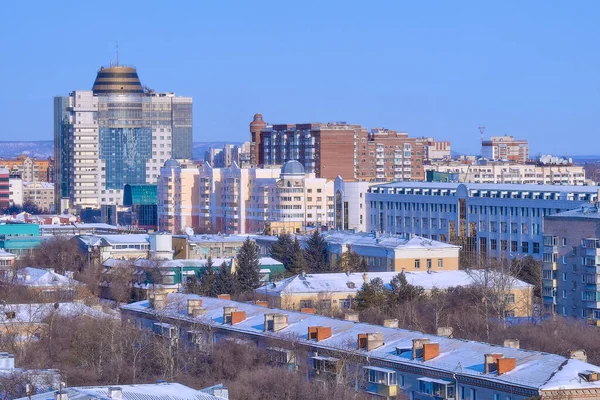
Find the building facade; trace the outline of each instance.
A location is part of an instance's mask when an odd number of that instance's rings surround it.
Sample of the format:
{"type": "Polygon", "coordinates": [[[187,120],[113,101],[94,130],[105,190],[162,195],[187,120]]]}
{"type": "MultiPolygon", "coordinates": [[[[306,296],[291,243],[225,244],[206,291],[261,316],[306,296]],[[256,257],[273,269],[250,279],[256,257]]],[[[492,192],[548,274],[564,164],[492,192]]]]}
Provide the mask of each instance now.
{"type": "Polygon", "coordinates": [[[433,162],[425,166],[428,181],[430,181],[428,172],[433,171],[451,175],[443,180],[467,183],[493,183],[516,184],[537,184],[560,185],[583,185],[587,184],[584,167],[576,165],[553,165],[533,163],[527,164],[497,161],[497,162],[463,163],[457,162],[433,162]]]}
{"type": "Polygon", "coordinates": [[[0,168],[0,210],[4,210],[10,206],[10,182],[9,173],[8,169],[4,168],[0,168]]]}
{"type": "Polygon", "coordinates": [[[480,399],[523,400],[535,398],[541,400],[560,399],[585,400],[600,397],[599,367],[586,362],[582,352],[573,352],[571,358],[548,353],[520,349],[518,340],[505,340],[504,346],[439,336],[401,329],[332,318],[312,314],[269,308],[264,306],[192,295],[173,294],[122,306],[121,318],[142,329],[170,339],[182,345],[194,346],[202,351],[211,352],[215,343],[232,340],[263,350],[279,366],[290,369],[302,369],[311,380],[346,383],[377,398],[392,399],[403,394],[413,399],[449,399],[476,400],[480,399]]]}
{"type": "Polygon", "coordinates": [[[192,99],[188,97],[179,97],[172,93],[158,93],[142,87],[135,68],[120,66],[112,66],[108,68],[101,68],[91,91],[74,91],[68,96],[56,97],[54,102],[56,206],[59,211],[70,207],[99,208],[103,205],[121,205],[125,184],[153,184],[157,182],[160,167],[170,158],[191,159],[192,143],[192,99]]]}
{"type": "Polygon", "coordinates": [[[516,139],[512,136],[493,136],[488,140],[483,140],[481,144],[481,156],[486,159],[495,161],[498,160],[507,160],[522,163],[529,161],[529,148],[528,141],[516,139]]]}
{"type": "Polygon", "coordinates": [[[366,195],[368,188],[374,184],[374,182],[346,181],[340,177],[337,177],[334,182],[335,206],[335,230],[346,231],[351,230],[357,232],[366,232],[367,209],[366,204],[366,195]]]}
{"type": "Polygon", "coordinates": [[[585,205],[575,209],[557,214],[544,217],[543,293],[544,311],[549,314],[555,313],[564,316],[588,320],[591,324],[600,325],[600,245],[600,214],[597,205],[585,205]]]}
{"type": "Polygon", "coordinates": [[[427,156],[426,145],[434,139],[416,138],[409,138],[408,134],[388,129],[374,128],[370,131],[361,125],[349,124],[344,122],[328,123],[284,124],[267,125],[261,114],[256,114],[250,126],[251,138],[251,164],[257,166],[267,166],[280,165],[291,160],[298,160],[304,167],[307,173],[313,173],[320,178],[334,179],[339,176],[346,180],[370,181],[413,180],[424,180],[423,162],[427,156]]]}
{"type": "Polygon", "coordinates": [[[421,138],[424,143],[425,159],[429,161],[449,160],[452,158],[451,153],[451,145],[450,141],[437,141],[433,138],[421,138]]]}
{"type": "Polygon", "coordinates": [[[29,202],[37,206],[42,212],[53,213],[55,204],[54,189],[54,184],[47,182],[23,182],[23,202],[29,202]]]}
{"type": "Polygon", "coordinates": [[[512,258],[530,255],[537,259],[542,259],[544,217],[566,211],[598,199],[597,187],[588,186],[528,185],[397,182],[370,187],[366,197],[368,210],[367,231],[403,234],[409,233],[441,241],[460,245],[466,254],[475,255],[512,258]]]}
{"type": "Polygon", "coordinates": [[[54,176],[54,160],[50,157],[46,159],[39,159],[33,158],[23,155],[22,155],[14,159],[0,159],[0,168],[7,168],[12,177],[19,177],[25,181],[53,182],[54,176]]]}

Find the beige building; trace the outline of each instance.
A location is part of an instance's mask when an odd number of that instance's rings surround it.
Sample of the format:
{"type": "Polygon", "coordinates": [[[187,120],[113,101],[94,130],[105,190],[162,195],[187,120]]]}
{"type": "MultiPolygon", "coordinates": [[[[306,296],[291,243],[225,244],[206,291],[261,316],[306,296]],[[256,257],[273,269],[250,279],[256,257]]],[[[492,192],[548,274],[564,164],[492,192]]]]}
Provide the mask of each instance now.
{"type": "MultiPolygon", "coordinates": [[[[353,300],[363,283],[367,283],[376,278],[381,279],[385,285],[389,285],[392,279],[397,276],[398,272],[371,272],[367,273],[348,273],[306,274],[297,275],[255,290],[258,295],[268,297],[270,305],[279,308],[298,311],[304,308],[314,308],[318,311],[329,311],[333,309],[351,309],[353,300]]],[[[434,289],[443,290],[460,286],[464,287],[481,285],[485,280],[483,276],[485,272],[481,270],[463,271],[465,270],[441,271],[437,270],[429,273],[425,271],[412,271],[404,273],[409,284],[422,287],[426,294],[434,289]]],[[[533,286],[529,284],[512,277],[506,277],[509,284],[505,284],[506,292],[503,300],[506,317],[531,317],[533,307],[533,286]]],[[[501,275],[495,274],[490,280],[501,275]]]]}
{"type": "Polygon", "coordinates": [[[186,228],[199,228],[200,206],[199,202],[200,188],[200,172],[198,168],[190,162],[179,162],[173,159],[166,161],[164,165],[160,170],[157,193],[158,197],[157,215],[159,230],[174,233],[174,234],[184,232],[186,228]]]}
{"type": "Polygon", "coordinates": [[[24,202],[31,202],[37,206],[41,210],[52,213],[54,212],[54,184],[46,182],[23,182],[23,198],[24,202]]]}
{"type": "Polygon", "coordinates": [[[572,164],[564,165],[553,165],[537,163],[529,164],[497,161],[499,162],[465,163],[457,161],[433,162],[425,167],[425,171],[434,171],[450,175],[449,181],[468,183],[526,184],[573,185],[583,185],[587,184],[584,167],[572,164]]]}
{"type": "Polygon", "coordinates": [[[481,152],[482,157],[489,160],[506,160],[524,163],[529,160],[529,148],[528,141],[516,139],[512,136],[493,136],[488,140],[483,140],[481,144],[482,147],[481,152]]]}

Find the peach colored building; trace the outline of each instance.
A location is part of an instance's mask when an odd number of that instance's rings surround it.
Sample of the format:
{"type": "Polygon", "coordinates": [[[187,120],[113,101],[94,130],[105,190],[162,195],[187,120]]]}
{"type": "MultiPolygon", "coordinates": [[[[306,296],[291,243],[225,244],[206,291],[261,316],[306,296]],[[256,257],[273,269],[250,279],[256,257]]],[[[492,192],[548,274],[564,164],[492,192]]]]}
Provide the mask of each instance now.
{"type": "Polygon", "coordinates": [[[198,228],[200,215],[199,202],[200,173],[199,168],[190,163],[181,163],[172,159],[166,161],[160,172],[158,179],[158,203],[157,212],[159,231],[165,231],[173,233],[179,233],[185,231],[186,227],[198,228]]]}

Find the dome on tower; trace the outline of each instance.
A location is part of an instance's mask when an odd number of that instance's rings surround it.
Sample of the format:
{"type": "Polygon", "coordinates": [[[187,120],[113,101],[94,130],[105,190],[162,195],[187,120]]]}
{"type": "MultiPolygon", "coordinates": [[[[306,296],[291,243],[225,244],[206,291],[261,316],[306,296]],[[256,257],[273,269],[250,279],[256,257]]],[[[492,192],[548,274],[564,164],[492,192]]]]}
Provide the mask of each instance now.
{"type": "Polygon", "coordinates": [[[267,124],[263,119],[263,115],[258,113],[254,115],[253,120],[250,124],[251,130],[254,130],[251,128],[257,128],[261,129],[266,127],[268,125],[267,124]]]}
{"type": "Polygon", "coordinates": [[[302,164],[296,160],[290,160],[282,165],[281,171],[281,175],[290,176],[304,176],[305,172],[305,170],[302,164]]]}
{"type": "Polygon", "coordinates": [[[106,68],[102,67],[98,72],[92,90],[96,94],[122,93],[123,94],[143,94],[144,91],[137,73],[136,69],[132,67],[122,66],[112,66],[106,68]]]}
{"type": "Polygon", "coordinates": [[[180,165],[178,161],[174,159],[168,159],[164,164],[164,168],[171,168],[171,169],[180,167],[180,165]]]}

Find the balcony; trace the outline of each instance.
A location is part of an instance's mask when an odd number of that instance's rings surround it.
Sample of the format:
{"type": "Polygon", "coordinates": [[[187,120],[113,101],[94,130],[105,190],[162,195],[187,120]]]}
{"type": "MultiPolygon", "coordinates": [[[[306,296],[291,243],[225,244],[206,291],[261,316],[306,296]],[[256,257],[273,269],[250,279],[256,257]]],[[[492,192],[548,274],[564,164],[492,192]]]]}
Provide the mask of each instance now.
{"type": "Polygon", "coordinates": [[[367,367],[363,367],[365,382],[362,389],[366,392],[387,398],[389,397],[397,396],[398,392],[397,379],[396,371],[389,369],[372,366],[367,367]]]}

